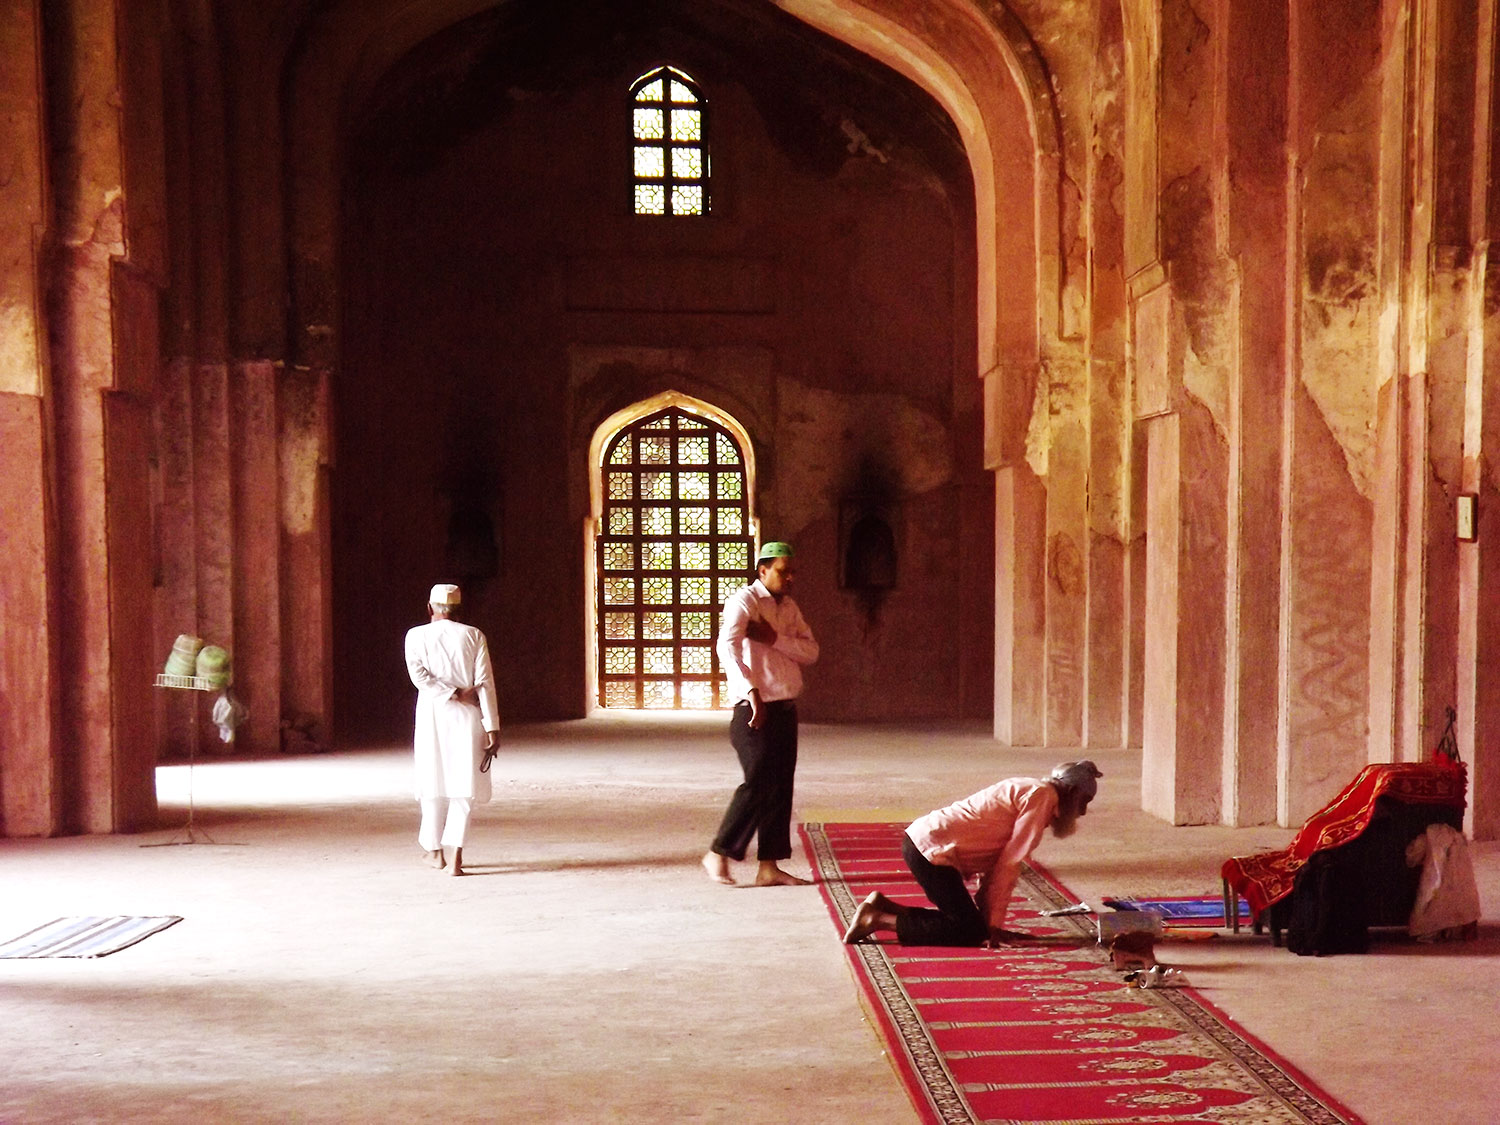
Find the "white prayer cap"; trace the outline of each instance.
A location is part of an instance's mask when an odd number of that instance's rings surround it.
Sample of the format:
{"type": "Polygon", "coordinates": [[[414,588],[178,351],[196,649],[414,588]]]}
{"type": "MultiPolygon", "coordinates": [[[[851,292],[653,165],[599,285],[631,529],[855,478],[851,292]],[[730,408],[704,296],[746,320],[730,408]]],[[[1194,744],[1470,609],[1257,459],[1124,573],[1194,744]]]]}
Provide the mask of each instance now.
{"type": "Polygon", "coordinates": [[[461,603],[461,596],[459,586],[452,584],[440,583],[433,586],[430,593],[429,602],[434,605],[457,605],[461,603]]]}

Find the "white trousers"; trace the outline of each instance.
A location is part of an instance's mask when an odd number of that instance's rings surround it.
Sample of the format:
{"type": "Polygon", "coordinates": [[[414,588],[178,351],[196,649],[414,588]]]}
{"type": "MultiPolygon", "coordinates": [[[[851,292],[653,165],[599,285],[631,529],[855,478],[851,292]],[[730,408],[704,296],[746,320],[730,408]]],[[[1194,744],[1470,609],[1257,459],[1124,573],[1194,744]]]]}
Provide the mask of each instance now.
{"type": "Polygon", "coordinates": [[[420,798],[421,818],[418,838],[420,847],[426,851],[435,851],[442,847],[463,847],[472,807],[472,800],[465,798],[420,798]],[[443,821],[442,834],[439,838],[439,821],[443,821]],[[443,804],[447,804],[446,819],[443,815],[443,804]]]}

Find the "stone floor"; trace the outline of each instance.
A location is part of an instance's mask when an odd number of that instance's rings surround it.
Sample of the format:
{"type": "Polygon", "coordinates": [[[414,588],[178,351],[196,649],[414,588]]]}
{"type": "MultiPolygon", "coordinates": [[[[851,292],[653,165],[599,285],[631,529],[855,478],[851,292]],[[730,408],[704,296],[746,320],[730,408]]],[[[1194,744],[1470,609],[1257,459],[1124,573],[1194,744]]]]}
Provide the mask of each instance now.
{"type": "MultiPolygon", "coordinates": [[[[0,926],[6,938],[63,914],[182,914],[183,923],[103,960],[0,961],[0,1121],[8,1123],[466,1121],[583,1122],[910,1122],[914,1115],[861,1011],[836,934],[815,888],[728,888],[709,883],[696,864],[738,774],[719,716],[623,717],[510,729],[496,770],[497,800],[477,814],[467,853],[471,875],[455,880],[418,862],[408,751],[400,747],[261,761],[214,759],[159,771],[165,824],[186,823],[190,785],[197,845],[151,847],[184,833],[0,842],[0,926]]],[[[1370,955],[1302,959],[1249,934],[1171,948],[1171,958],[1213,1002],[1374,1125],[1497,1120],[1486,1072],[1500,1053],[1494,998],[1500,991],[1500,846],[1475,846],[1486,919],[1479,942],[1433,947],[1386,939],[1370,955]]],[[[907,819],[1007,775],[1040,773],[1065,754],[1002,748],[974,728],[805,726],[798,782],[799,819],[907,819]]],[[[1079,895],[1215,892],[1222,857],[1285,843],[1287,829],[1171,828],[1138,811],[1138,753],[1101,751],[1102,791],[1075,838],[1045,841],[1037,856],[1079,895]]]]}

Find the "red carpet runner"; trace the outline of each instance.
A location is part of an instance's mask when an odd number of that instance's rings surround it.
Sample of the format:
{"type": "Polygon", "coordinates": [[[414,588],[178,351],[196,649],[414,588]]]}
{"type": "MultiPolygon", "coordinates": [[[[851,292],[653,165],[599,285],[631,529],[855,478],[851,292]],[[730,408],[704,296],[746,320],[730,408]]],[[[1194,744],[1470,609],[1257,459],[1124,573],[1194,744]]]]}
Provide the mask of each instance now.
{"type": "MultiPolygon", "coordinates": [[[[1131,1122],[1359,1125],[1359,1121],[1187,988],[1141,990],[1127,986],[1094,941],[1091,917],[1041,918],[1039,913],[1075,902],[1039,868],[1024,870],[1008,924],[1048,939],[1045,943],[996,951],[910,947],[880,942],[847,947],[854,972],[898,1074],[924,1122],[1101,1125],[1131,1122]]],[[[861,899],[877,889],[901,901],[926,902],[900,857],[901,824],[812,823],[802,825],[803,837],[840,936],[861,899]]]]}

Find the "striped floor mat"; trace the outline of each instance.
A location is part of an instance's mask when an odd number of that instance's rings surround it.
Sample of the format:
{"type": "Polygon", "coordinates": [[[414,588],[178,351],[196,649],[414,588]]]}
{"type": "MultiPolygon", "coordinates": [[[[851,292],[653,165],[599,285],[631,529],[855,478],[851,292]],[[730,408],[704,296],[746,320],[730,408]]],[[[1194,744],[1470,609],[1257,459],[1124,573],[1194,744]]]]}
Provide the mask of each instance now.
{"type": "MultiPolygon", "coordinates": [[[[1024,867],[1010,919],[1036,940],[998,950],[903,947],[885,940],[845,947],[865,1005],[924,1125],[1106,1125],[1147,1122],[1204,1125],[1357,1125],[1359,1119],[1190,988],[1141,989],[1129,986],[1095,942],[1092,918],[1043,916],[1076,900],[1037,866],[1024,867]]],[[[861,901],[872,890],[917,905],[926,900],[900,857],[903,824],[803,823],[803,836],[838,936],[861,901]]]]}
{"type": "Polygon", "coordinates": [[[82,958],[102,957],[128,947],[180,921],[181,916],[83,916],[59,918],[0,945],[0,958],[8,959],[65,957],[82,958]]]}

